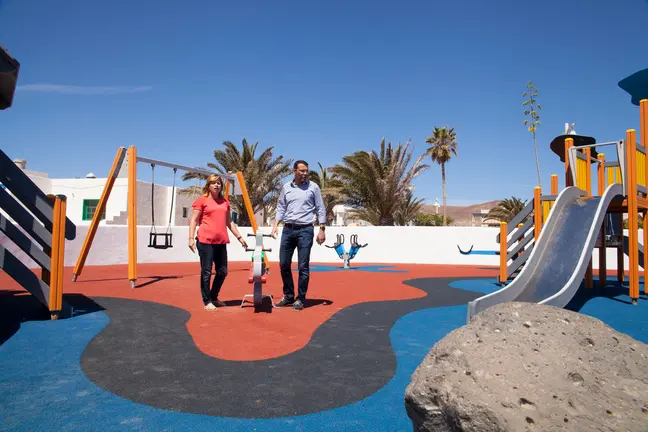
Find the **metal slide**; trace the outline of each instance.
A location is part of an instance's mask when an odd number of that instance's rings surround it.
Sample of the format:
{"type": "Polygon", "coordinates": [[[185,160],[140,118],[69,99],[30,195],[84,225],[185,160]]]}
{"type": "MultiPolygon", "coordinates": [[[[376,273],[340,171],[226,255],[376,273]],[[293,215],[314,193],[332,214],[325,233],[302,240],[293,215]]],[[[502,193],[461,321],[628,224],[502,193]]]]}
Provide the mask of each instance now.
{"type": "Polygon", "coordinates": [[[606,189],[601,197],[582,198],[583,191],[575,187],[567,187],[559,194],[527,262],[519,274],[510,284],[495,292],[471,301],[468,305],[468,321],[483,310],[500,303],[512,301],[531,302],[561,307],[566,306],[579,288],[584,277],[593,250],[609,205],[616,199],[623,199],[623,184],[613,184],[606,189]]]}

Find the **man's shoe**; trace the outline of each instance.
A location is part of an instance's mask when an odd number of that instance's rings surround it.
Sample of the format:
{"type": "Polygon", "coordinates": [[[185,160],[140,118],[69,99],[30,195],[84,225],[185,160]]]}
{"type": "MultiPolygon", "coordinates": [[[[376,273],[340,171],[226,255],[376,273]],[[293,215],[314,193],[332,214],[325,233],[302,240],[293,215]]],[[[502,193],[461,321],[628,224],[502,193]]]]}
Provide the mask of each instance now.
{"type": "Polygon", "coordinates": [[[204,309],[211,311],[215,311],[217,309],[215,305],[211,303],[209,303],[203,307],[206,308],[204,309]]]}
{"type": "Polygon", "coordinates": [[[217,307],[225,307],[226,305],[226,303],[217,299],[212,301],[212,304],[217,307]]]}
{"type": "Polygon", "coordinates": [[[274,305],[277,307],[282,307],[293,304],[295,302],[284,297],[283,299],[274,305]]]}
{"type": "Polygon", "coordinates": [[[301,300],[298,300],[293,303],[293,309],[296,310],[301,310],[305,307],[304,306],[301,300]]]}

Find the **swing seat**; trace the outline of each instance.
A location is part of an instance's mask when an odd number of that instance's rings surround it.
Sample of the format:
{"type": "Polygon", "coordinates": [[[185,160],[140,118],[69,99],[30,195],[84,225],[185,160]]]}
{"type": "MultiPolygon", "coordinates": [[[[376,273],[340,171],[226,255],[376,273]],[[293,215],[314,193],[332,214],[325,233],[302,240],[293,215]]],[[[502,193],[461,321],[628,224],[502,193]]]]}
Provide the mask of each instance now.
{"type": "Polygon", "coordinates": [[[173,233],[155,233],[153,232],[149,234],[149,243],[148,247],[159,249],[167,249],[173,247],[172,243],[172,239],[173,233]],[[157,238],[160,237],[160,239],[157,238]]]}

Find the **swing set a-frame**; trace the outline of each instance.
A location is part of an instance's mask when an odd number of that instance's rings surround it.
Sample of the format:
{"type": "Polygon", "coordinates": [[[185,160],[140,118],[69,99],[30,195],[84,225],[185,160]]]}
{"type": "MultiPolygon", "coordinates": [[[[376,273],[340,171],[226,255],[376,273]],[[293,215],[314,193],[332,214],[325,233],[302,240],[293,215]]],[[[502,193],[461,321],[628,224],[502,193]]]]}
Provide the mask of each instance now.
{"type": "MultiPolygon", "coordinates": [[[[225,180],[225,197],[227,198],[231,195],[242,195],[247,213],[249,217],[253,231],[256,235],[258,228],[242,172],[232,174],[223,174],[199,168],[194,168],[158,160],[137,156],[137,147],[131,146],[127,148],[120,147],[115,158],[91,222],[73,272],[73,281],[76,281],[81,274],[112,190],[116,179],[125,160],[127,161],[128,175],[127,221],[128,229],[128,278],[132,288],[135,288],[137,277],[137,179],[137,162],[150,164],[152,172],[152,183],[151,200],[152,212],[154,212],[153,202],[155,201],[155,166],[161,166],[173,169],[174,175],[171,206],[168,226],[166,232],[156,232],[154,213],[152,213],[152,224],[149,236],[149,247],[157,249],[165,249],[173,247],[171,228],[173,216],[173,202],[175,195],[175,179],[178,170],[200,174],[208,176],[214,174],[219,176],[225,180]]],[[[267,254],[264,259],[267,268],[269,268],[267,254]]]]}

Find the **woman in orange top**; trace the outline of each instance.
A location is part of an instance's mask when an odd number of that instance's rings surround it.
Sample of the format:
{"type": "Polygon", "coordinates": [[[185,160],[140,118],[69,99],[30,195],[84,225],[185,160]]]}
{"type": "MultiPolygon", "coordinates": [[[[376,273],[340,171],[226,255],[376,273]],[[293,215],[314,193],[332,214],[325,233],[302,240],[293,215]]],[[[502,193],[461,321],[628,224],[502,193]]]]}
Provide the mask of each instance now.
{"type": "Polygon", "coordinates": [[[207,178],[202,194],[192,205],[193,210],[189,228],[189,247],[194,253],[197,247],[200,258],[201,268],[201,290],[203,302],[206,310],[213,310],[226,304],[218,299],[221,288],[228,273],[228,267],[227,246],[229,239],[227,228],[234,234],[243,247],[247,249],[247,244],[239,232],[236,225],[232,220],[229,201],[224,197],[223,192],[224,187],[222,178],[216,175],[212,175],[207,178]],[[209,287],[213,263],[215,265],[216,273],[210,291],[209,287]],[[197,237],[195,235],[197,225],[199,225],[197,237]]]}

